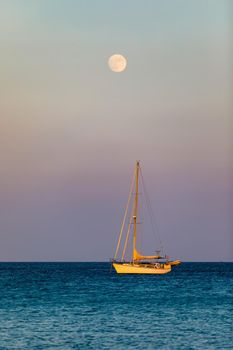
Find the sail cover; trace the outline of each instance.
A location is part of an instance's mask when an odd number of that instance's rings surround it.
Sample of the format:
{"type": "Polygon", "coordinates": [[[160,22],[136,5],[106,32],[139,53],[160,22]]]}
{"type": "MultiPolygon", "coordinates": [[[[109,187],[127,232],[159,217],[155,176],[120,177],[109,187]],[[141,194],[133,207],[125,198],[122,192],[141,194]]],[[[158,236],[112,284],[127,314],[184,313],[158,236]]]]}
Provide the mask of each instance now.
{"type": "Polygon", "coordinates": [[[158,255],[150,256],[144,256],[139,253],[136,249],[134,249],[133,254],[133,258],[134,262],[136,260],[143,260],[158,259],[162,257],[158,255]]]}

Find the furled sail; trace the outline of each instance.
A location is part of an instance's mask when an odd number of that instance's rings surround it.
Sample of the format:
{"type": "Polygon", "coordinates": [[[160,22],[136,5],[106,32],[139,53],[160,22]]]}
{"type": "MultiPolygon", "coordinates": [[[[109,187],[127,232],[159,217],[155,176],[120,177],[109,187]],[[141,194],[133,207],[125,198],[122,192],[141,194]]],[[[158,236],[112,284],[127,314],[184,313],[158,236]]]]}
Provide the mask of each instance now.
{"type": "Polygon", "coordinates": [[[138,249],[134,249],[133,254],[133,258],[134,262],[136,260],[148,260],[155,259],[159,259],[162,257],[158,255],[150,256],[144,256],[140,254],[137,250],[138,249]]]}

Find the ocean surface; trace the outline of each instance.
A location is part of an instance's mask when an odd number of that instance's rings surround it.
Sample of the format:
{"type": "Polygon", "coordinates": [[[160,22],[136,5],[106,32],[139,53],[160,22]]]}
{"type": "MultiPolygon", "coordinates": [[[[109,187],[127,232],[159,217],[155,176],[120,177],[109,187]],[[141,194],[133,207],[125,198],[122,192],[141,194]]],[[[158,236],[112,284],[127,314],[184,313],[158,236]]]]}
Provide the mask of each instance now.
{"type": "Polygon", "coordinates": [[[163,276],[155,275],[117,275],[113,270],[110,274],[110,263],[0,263],[0,350],[12,349],[36,350],[59,349],[63,350],[74,349],[121,349],[179,349],[233,349],[233,263],[185,263],[173,269],[171,273],[163,276]]]}

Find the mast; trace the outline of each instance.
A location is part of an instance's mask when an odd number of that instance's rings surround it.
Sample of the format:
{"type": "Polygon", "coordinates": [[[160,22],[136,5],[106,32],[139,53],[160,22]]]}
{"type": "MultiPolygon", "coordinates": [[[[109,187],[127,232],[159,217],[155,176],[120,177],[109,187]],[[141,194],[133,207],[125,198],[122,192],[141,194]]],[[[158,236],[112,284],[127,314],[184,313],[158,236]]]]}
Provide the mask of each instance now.
{"type": "Polygon", "coordinates": [[[135,173],[136,171],[135,186],[135,194],[134,205],[133,222],[133,228],[134,226],[133,233],[133,263],[134,261],[134,253],[136,250],[136,245],[137,227],[137,222],[138,204],[138,197],[139,179],[139,161],[136,162],[136,166],[135,173]]]}

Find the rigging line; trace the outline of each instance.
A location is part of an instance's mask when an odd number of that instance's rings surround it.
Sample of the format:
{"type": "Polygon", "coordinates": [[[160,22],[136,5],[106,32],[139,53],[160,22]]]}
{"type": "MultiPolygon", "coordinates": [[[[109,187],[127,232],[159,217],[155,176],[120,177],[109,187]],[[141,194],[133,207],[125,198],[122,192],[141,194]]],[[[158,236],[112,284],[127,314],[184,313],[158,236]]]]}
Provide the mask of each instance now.
{"type": "Polygon", "coordinates": [[[163,246],[162,241],[160,235],[159,229],[156,218],[155,217],[152,208],[148,193],[147,192],[145,182],[143,178],[142,173],[141,175],[143,184],[143,188],[145,195],[146,200],[146,204],[148,211],[151,224],[153,233],[155,237],[156,235],[159,240],[160,249],[161,249],[163,253],[163,246]]]}
{"type": "Polygon", "coordinates": [[[151,224],[154,235],[156,235],[155,231],[156,232],[157,230],[157,237],[159,238],[159,242],[162,253],[164,253],[164,250],[162,242],[159,231],[159,229],[157,221],[153,211],[152,208],[149,197],[147,192],[145,182],[142,174],[141,167],[140,169],[140,173],[142,181],[142,185],[146,200],[146,204],[148,211],[151,224]]]}
{"type": "Polygon", "coordinates": [[[128,242],[129,235],[131,226],[133,222],[132,218],[133,219],[134,206],[132,206],[131,214],[130,216],[130,220],[128,226],[127,235],[126,233],[126,238],[122,254],[121,261],[123,261],[125,254],[126,249],[128,242]]]}
{"type": "Polygon", "coordinates": [[[143,249],[143,234],[144,224],[143,226],[144,220],[144,204],[142,198],[140,202],[139,201],[138,216],[138,223],[142,224],[140,227],[138,224],[138,241],[138,245],[139,251],[142,251],[143,249]]]}
{"type": "Polygon", "coordinates": [[[116,259],[119,249],[121,241],[124,228],[129,206],[132,193],[134,185],[135,179],[135,170],[134,172],[131,183],[130,190],[128,198],[126,207],[122,224],[118,240],[118,242],[114,257],[114,261],[116,259]]]}

